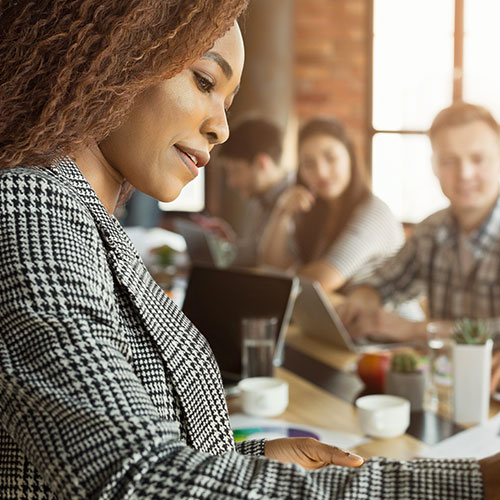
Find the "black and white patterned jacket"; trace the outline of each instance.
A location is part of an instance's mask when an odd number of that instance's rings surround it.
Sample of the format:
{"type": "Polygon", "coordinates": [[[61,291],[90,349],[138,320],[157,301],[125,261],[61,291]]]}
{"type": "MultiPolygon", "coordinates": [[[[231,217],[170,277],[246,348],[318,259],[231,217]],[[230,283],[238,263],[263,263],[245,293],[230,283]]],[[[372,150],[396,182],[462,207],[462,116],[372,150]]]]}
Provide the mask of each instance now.
{"type": "Polygon", "coordinates": [[[217,365],[203,337],[154,283],[118,222],[109,216],[74,163],[67,159],[48,170],[16,168],[0,172],[0,499],[10,499],[256,499],[387,499],[406,498],[482,499],[481,475],[476,460],[398,462],[384,459],[371,460],[358,471],[331,466],[310,474],[297,466],[263,459],[263,442],[254,442],[235,449],[217,365]]]}

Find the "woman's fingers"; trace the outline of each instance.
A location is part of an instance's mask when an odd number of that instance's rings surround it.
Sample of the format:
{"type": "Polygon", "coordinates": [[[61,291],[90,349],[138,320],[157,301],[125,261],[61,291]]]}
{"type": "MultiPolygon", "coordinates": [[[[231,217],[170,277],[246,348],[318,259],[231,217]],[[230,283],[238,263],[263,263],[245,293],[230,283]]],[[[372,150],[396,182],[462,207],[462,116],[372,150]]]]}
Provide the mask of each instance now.
{"type": "Polygon", "coordinates": [[[309,449],[304,451],[310,456],[311,464],[309,468],[320,468],[329,465],[336,465],[352,467],[359,467],[364,463],[364,459],[358,455],[331,445],[330,445],[313,440],[309,443],[309,449]]]}
{"type": "Polygon", "coordinates": [[[314,195],[307,189],[303,186],[294,186],[281,195],[281,196],[277,203],[277,204],[282,211],[290,213],[296,213],[310,210],[314,202],[314,195]]]}

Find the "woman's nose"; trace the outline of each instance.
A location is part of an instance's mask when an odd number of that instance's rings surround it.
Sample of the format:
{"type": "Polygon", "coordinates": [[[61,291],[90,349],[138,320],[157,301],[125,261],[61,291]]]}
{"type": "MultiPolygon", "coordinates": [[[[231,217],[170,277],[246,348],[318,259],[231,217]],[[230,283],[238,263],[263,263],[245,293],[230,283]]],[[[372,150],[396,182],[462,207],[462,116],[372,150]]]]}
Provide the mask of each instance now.
{"type": "Polygon", "coordinates": [[[229,136],[229,129],[226,112],[224,105],[219,105],[214,109],[214,113],[203,122],[202,129],[202,133],[207,137],[210,144],[213,145],[220,144],[226,141],[229,136]]]}
{"type": "Polygon", "coordinates": [[[317,176],[321,179],[327,179],[332,176],[331,175],[331,171],[330,167],[327,162],[320,160],[317,164],[317,176]]]}
{"type": "Polygon", "coordinates": [[[465,160],[460,163],[459,170],[459,174],[460,178],[464,179],[468,179],[474,176],[475,172],[475,167],[473,163],[469,161],[465,160]]]}

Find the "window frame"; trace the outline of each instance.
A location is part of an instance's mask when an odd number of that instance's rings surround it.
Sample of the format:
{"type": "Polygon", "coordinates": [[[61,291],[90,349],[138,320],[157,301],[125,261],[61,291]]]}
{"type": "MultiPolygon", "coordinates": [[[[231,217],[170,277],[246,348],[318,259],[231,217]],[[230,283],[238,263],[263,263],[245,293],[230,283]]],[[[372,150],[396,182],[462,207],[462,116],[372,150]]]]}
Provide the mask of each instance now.
{"type": "MultiPolygon", "coordinates": [[[[366,164],[368,167],[370,175],[374,174],[372,160],[374,135],[381,133],[386,134],[411,135],[426,135],[428,130],[394,129],[378,129],[373,126],[374,80],[374,20],[375,0],[369,0],[367,20],[368,19],[370,35],[368,39],[369,62],[368,73],[367,118],[367,131],[366,164]]],[[[452,101],[453,103],[463,100],[463,87],[464,19],[464,0],[454,0],[454,29],[453,82],[452,101]]]]}

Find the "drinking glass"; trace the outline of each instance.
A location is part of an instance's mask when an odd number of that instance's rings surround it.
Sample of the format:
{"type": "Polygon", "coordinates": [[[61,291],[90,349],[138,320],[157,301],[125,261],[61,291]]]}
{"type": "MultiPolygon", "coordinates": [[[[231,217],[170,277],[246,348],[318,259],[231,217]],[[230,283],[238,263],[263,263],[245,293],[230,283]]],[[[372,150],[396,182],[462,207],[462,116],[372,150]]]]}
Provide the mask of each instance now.
{"type": "Polygon", "coordinates": [[[453,331],[453,324],[445,322],[430,322],[427,327],[427,343],[429,355],[429,373],[430,377],[429,392],[429,407],[443,417],[451,419],[452,415],[452,394],[453,382],[452,359],[452,340],[451,335],[453,331]]]}
{"type": "Polygon", "coordinates": [[[242,344],[242,374],[243,378],[269,376],[273,376],[273,360],[277,327],[278,322],[276,317],[254,317],[250,318],[243,318],[241,322],[242,344]]]}

